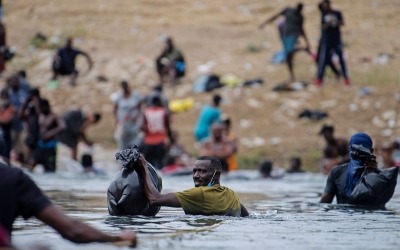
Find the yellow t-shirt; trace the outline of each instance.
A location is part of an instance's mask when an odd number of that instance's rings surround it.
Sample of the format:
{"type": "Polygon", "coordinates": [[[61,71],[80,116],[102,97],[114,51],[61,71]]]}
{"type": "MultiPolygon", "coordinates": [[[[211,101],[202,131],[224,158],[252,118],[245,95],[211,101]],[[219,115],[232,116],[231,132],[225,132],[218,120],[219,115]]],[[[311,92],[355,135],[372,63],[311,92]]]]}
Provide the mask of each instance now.
{"type": "Polygon", "coordinates": [[[241,214],[241,208],[239,199],[236,193],[232,190],[226,187],[224,187],[218,184],[216,184],[211,187],[204,186],[192,188],[181,192],[177,192],[176,195],[183,209],[186,214],[197,215],[221,215],[234,216],[239,217],[241,214]]]}

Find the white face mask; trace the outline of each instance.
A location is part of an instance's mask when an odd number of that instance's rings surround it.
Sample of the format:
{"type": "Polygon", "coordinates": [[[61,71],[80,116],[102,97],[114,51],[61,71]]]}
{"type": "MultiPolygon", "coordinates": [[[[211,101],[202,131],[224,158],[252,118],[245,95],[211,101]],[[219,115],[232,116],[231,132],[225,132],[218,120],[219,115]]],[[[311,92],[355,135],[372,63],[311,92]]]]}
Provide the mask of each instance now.
{"type": "Polygon", "coordinates": [[[213,180],[215,175],[217,171],[215,170],[211,179],[207,186],[210,187],[212,187],[213,183],[214,185],[214,180],[213,180]]]}

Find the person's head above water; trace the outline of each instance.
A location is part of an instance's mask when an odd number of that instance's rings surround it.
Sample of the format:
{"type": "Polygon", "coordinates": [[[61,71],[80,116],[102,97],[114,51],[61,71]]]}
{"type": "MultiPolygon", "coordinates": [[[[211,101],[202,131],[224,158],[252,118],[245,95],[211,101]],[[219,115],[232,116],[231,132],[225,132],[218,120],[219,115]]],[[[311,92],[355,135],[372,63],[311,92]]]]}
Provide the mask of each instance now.
{"type": "Polygon", "coordinates": [[[290,158],[290,170],[297,171],[301,170],[302,162],[300,157],[294,156],[290,158]]]}
{"type": "Polygon", "coordinates": [[[271,174],[273,167],[273,162],[269,160],[266,160],[262,162],[259,168],[259,170],[263,178],[267,178],[271,176],[271,174]]]}
{"type": "Polygon", "coordinates": [[[211,186],[215,184],[219,184],[220,182],[220,175],[222,171],[222,165],[219,159],[213,156],[200,156],[196,161],[193,168],[193,179],[195,186],[195,187],[206,186],[211,186]]]}
{"type": "Polygon", "coordinates": [[[368,134],[361,132],[355,134],[350,138],[349,147],[349,155],[352,160],[356,160],[363,161],[368,160],[368,159],[373,153],[373,143],[371,138],[368,134]]]}

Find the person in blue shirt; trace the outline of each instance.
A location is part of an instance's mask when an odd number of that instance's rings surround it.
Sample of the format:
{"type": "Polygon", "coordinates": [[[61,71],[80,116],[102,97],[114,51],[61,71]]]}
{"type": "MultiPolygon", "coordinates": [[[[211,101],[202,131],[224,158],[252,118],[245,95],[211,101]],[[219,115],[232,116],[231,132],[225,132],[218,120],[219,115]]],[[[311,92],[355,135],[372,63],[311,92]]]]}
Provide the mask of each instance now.
{"type": "Polygon", "coordinates": [[[209,136],[210,129],[212,125],[213,124],[220,121],[221,111],[219,107],[222,100],[222,97],[219,95],[214,95],[212,101],[212,106],[206,105],[203,107],[201,111],[194,131],[194,135],[197,142],[201,142],[202,141],[209,136]]]}

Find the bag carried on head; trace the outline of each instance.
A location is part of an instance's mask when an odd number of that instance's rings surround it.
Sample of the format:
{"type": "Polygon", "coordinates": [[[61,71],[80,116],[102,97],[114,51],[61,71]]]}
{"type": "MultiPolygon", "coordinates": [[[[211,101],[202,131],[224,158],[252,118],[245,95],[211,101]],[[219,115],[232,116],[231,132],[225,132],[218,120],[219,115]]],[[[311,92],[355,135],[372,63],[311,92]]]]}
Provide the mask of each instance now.
{"type": "MultiPolygon", "coordinates": [[[[113,179],[107,191],[107,198],[108,210],[110,215],[137,215],[154,216],[159,212],[160,208],[159,206],[150,206],[145,195],[143,187],[143,181],[139,174],[135,169],[135,165],[137,162],[140,155],[137,145],[136,144],[133,148],[124,150],[115,154],[116,160],[122,167],[122,168],[113,179]]],[[[153,185],[161,192],[162,186],[162,180],[154,168],[150,163],[147,163],[153,185]]]]}

